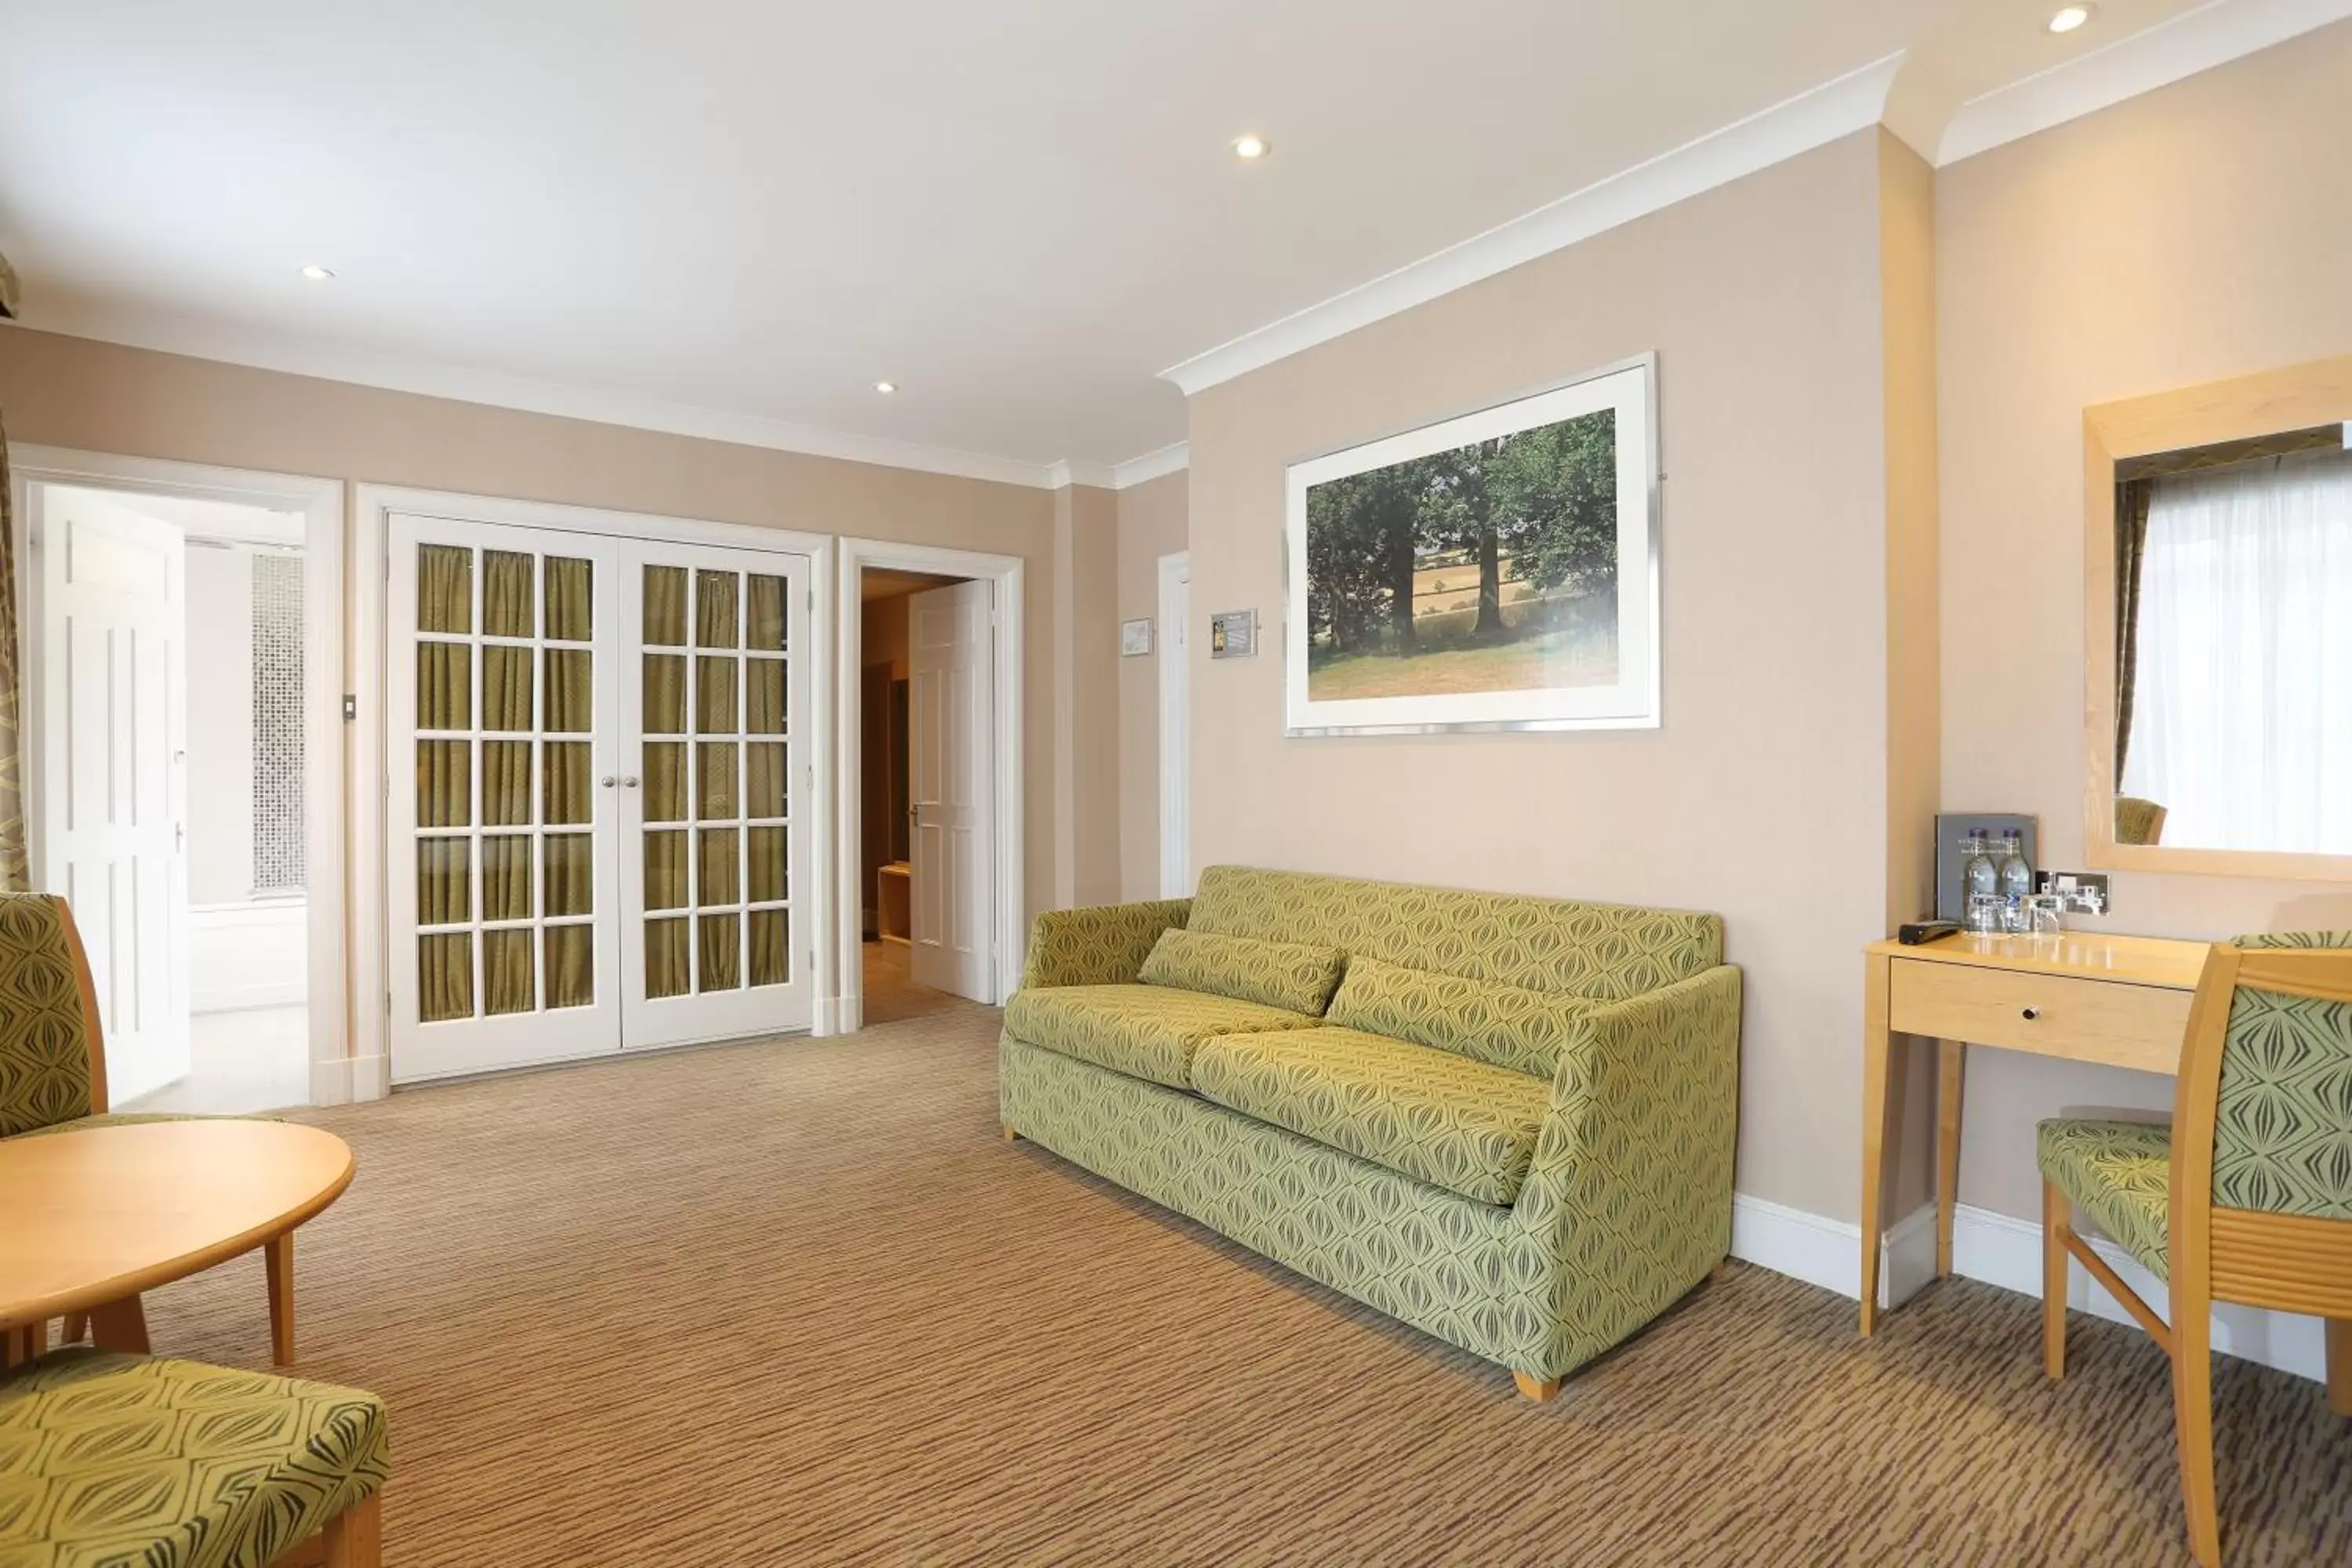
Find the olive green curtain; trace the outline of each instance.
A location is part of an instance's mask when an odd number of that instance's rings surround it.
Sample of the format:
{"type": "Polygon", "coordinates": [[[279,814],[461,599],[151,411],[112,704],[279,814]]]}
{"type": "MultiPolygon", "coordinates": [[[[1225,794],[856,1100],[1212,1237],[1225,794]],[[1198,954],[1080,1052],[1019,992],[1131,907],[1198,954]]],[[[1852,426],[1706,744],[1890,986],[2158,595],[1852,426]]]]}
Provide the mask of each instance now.
{"type": "Polygon", "coordinates": [[[418,924],[432,926],[459,924],[470,919],[470,868],[471,840],[466,837],[421,839],[417,841],[418,924]]]}
{"type": "Polygon", "coordinates": [[[424,544],[419,546],[418,582],[418,630],[430,633],[467,634],[472,631],[472,595],[473,552],[466,547],[424,544]]]}
{"type": "Polygon", "coordinates": [[[425,1023],[473,1016],[472,936],[462,932],[421,936],[418,942],[420,1016],[425,1023]]]}
{"type": "Polygon", "coordinates": [[[2154,484],[2153,479],[2138,478],[2117,484],[2116,498],[2116,679],[2115,787],[2121,789],[2133,723],[2141,579],[2154,484]]]}
{"type": "Polygon", "coordinates": [[[546,928],[543,934],[546,977],[546,1005],[550,1009],[590,1005],[594,1000],[593,926],[579,924],[546,928]]]}
{"type": "Polygon", "coordinates": [[[785,745],[779,743],[754,743],[747,746],[747,816],[777,818],[785,815],[785,745]]]}
{"type": "Polygon", "coordinates": [[[647,742],[644,747],[645,819],[650,822],[676,822],[687,819],[685,769],[686,746],[681,742],[647,742]]]}
{"type": "Polygon", "coordinates": [[[526,826],[531,824],[531,743],[527,741],[490,741],[483,742],[482,791],[484,825],[491,826],[526,826]]]}
{"type": "Polygon", "coordinates": [[[533,558],[529,554],[487,550],[483,556],[483,630],[487,636],[525,638],[534,637],[535,610],[532,582],[533,558]]]}
{"type": "Polygon", "coordinates": [[[532,839],[527,835],[490,837],[483,840],[482,892],[483,918],[487,921],[515,921],[530,919],[532,913],[532,839]]]}
{"type": "Polygon", "coordinates": [[[697,572],[697,646],[703,647],[733,649],[740,646],[737,627],[737,575],[730,572],[704,570],[697,572]]]}
{"type": "Polygon", "coordinates": [[[646,921],[646,977],[647,996],[656,998],[687,994],[691,991],[689,922],[683,917],[646,921]]]}
{"type": "Polygon", "coordinates": [[[471,646],[462,643],[419,642],[416,648],[417,670],[416,720],[420,731],[467,731],[472,727],[471,646]]]}
{"type": "Polygon", "coordinates": [[[700,829],[698,833],[699,881],[697,902],[703,907],[734,904],[740,900],[740,834],[735,827],[700,829]]]}
{"type": "Polygon", "coordinates": [[[697,818],[704,821],[733,818],[737,814],[736,743],[730,742],[704,742],[697,743],[697,818]]]}
{"type": "Polygon", "coordinates": [[[470,795],[471,742],[463,740],[420,741],[416,754],[416,789],[418,825],[426,827],[471,826],[470,795]]]}
{"type": "Polygon", "coordinates": [[[564,826],[588,823],[592,818],[592,747],[585,742],[547,742],[543,744],[543,820],[550,825],[564,826]]]}
{"type": "Polygon", "coordinates": [[[551,834],[543,840],[544,866],[543,907],[548,917],[593,915],[593,863],[591,834],[551,834]]]}
{"type": "Polygon", "coordinates": [[[0,891],[29,891],[29,879],[22,793],[19,726],[21,675],[12,484],[7,459],[5,425],[0,425],[0,891]]]}
{"type": "Polygon", "coordinates": [[[670,910],[687,907],[689,896],[688,872],[686,850],[687,834],[682,830],[666,830],[644,834],[645,905],[649,910],[670,910]]]}
{"type": "Polygon", "coordinates": [[[785,580],[780,577],[756,574],[748,577],[746,646],[752,650],[781,651],[785,650],[785,580]]]}
{"type": "Polygon", "coordinates": [[[788,912],[782,910],[753,910],[749,917],[751,984],[757,986],[787,984],[790,977],[787,952],[788,912]]]}
{"type": "Polygon", "coordinates": [[[683,734],[687,729],[684,689],[686,659],[684,656],[647,653],[643,658],[643,727],[647,733],[683,734]]]}
{"type": "Polygon", "coordinates": [[[550,732],[585,733],[593,730],[593,655],[589,650],[577,648],[547,648],[541,652],[544,671],[543,692],[545,728],[550,732]]]}
{"type": "Polygon", "coordinates": [[[547,638],[585,642],[593,637],[593,563],[582,558],[548,557],[544,562],[547,638]]]}
{"type": "Polygon", "coordinates": [[[698,916],[699,989],[704,992],[737,989],[740,984],[740,948],[741,937],[740,916],[730,914],[698,916]]]}
{"type": "Polygon", "coordinates": [[[747,696],[747,731],[757,734],[780,734],[785,731],[785,664],[782,659],[748,659],[746,672],[747,696]]]}
{"type": "Polygon", "coordinates": [[[736,695],[737,660],[730,657],[698,656],[696,660],[696,732],[702,734],[731,734],[739,731],[736,695]]]}
{"type": "Polygon", "coordinates": [[[785,900],[788,867],[786,844],[787,829],[779,826],[749,827],[747,861],[750,900],[754,902],[779,901],[785,900]]]}
{"type": "Polygon", "coordinates": [[[536,1006],[531,930],[524,928],[483,932],[485,1013],[491,1016],[531,1012],[536,1006]]]}
{"type": "Polygon", "coordinates": [[[529,732],[534,726],[532,650],[525,647],[491,645],[483,648],[483,729],[505,732],[529,732]]]}
{"type": "Polygon", "coordinates": [[[672,566],[646,566],[644,574],[644,609],[643,641],[650,646],[683,646],[686,642],[686,608],[688,578],[686,568],[672,566]]]}

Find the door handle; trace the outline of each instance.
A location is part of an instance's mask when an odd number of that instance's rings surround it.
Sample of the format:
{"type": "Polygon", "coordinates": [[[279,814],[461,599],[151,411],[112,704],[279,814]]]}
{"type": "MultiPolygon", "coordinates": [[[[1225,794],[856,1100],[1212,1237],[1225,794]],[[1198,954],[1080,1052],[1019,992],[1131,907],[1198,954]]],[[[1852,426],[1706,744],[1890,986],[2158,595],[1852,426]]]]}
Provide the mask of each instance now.
{"type": "Polygon", "coordinates": [[[634,789],[639,786],[640,779],[635,775],[624,775],[621,780],[623,787],[634,789]]]}
{"type": "Polygon", "coordinates": [[[611,775],[606,775],[601,779],[601,786],[609,789],[614,787],[617,779],[611,775]]]}

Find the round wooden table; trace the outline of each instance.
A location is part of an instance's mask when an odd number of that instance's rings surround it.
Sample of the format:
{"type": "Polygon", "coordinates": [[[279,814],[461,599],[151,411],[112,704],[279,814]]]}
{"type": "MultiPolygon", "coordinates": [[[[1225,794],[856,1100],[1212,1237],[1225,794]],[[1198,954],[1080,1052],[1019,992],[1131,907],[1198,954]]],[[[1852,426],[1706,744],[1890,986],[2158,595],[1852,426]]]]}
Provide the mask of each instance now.
{"type": "Polygon", "coordinates": [[[281,1365],[293,1359],[292,1232],[343,1193],[355,1171],[352,1152],[341,1139],[314,1127],[259,1121],[210,1120],[99,1127],[0,1140],[0,1331],[46,1323],[49,1319],[88,1312],[100,1347],[144,1353],[150,1348],[140,1293],[257,1248],[266,1248],[273,1359],[281,1365]]]}

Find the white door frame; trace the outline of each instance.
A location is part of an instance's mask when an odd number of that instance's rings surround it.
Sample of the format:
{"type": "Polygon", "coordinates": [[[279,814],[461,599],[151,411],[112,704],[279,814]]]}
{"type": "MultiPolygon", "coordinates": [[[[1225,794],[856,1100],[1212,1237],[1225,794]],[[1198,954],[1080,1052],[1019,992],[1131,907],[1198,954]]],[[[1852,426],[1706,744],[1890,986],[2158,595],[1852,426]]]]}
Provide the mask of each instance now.
{"type": "MultiPolygon", "coordinates": [[[[833,1005],[838,1031],[855,1031],[863,1024],[862,859],[856,850],[862,829],[862,734],[847,716],[858,713],[862,698],[862,572],[869,567],[991,581],[993,645],[992,664],[994,855],[992,994],[984,999],[1000,1004],[1018,986],[1026,938],[1023,783],[1024,774],[1022,702],[1024,562],[1019,557],[845,537],[840,540],[835,710],[845,717],[836,732],[835,824],[839,973],[833,1005]]],[[[824,1017],[827,1001],[820,996],[819,1016],[824,1017]]]]}
{"type": "MultiPolygon", "coordinates": [[[[386,887],[383,854],[386,745],[385,729],[389,516],[395,511],[472,521],[802,554],[811,557],[812,721],[818,742],[833,731],[833,608],[822,585],[831,581],[835,542],[826,534],[503,498],[362,483],[353,488],[351,641],[358,658],[357,722],[352,725],[352,779],[373,782],[352,796],[352,988],[354,999],[355,1099],[378,1099],[389,1091],[386,887]]],[[[831,841],[822,826],[831,819],[833,779],[818,765],[812,778],[815,900],[811,927],[817,957],[813,970],[818,984],[813,1034],[831,1034],[824,982],[835,966],[837,921],[824,906],[834,889],[831,841]]]]}
{"type": "Polygon", "coordinates": [[[1187,897],[1193,889],[1189,853],[1190,662],[1189,550],[1158,557],[1158,713],[1159,889],[1161,898],[1187,897]],[[1188,585],[1183,596],[1186,611],[1174,606],[1180,580],[1188,585]],[[1185,739],[1180,758],[1174,741],[1180,730],[1185,739]]]}
{"type": "Polygon", "coordinates": [[[9,451],[16,533],[18,615],[24,709],[21,764],[28,849],[34,883],[39,886],[47,871],[42,814],[34,798],[40,786],[45,729],[40,639],[23,636],[37,625],[38,572],[27,568],[32,486],[55,484],[121,493],[226,502],[301,514],[304,555],[307,1000],[311,1103],[327,1106],[362,1098],[347,981],[345,798],[347,770],[341,703],[345,675],[345,485],[340,480],[12,443],[9,451]]]}

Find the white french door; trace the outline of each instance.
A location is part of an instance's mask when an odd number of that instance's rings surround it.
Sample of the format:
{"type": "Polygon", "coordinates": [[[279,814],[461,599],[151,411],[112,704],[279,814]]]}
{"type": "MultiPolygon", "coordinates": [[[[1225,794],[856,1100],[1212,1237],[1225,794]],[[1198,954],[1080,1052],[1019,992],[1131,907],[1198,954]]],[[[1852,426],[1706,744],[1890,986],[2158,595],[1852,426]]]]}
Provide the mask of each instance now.
{"type": "Polygon", "coordinates": [[[913,595],[909,603],[911,856],[912,975],[917,984],[983,1002],[992,1001],[993,777],[991,583],[983,578],[913,595]]]}
{"type": "Polygon", "coordinates": [[[808,711],[805,557],[394,514],[390,531],[386,843],[393,1079],[404,1082],[681,1042],[805,1028],[812,1015],[805,759],[791,724],[808,711]]]}
{"type": "Polygon", "coordinates": [[[188,1074],[190,1064],[185,830],[185,663],[184,535],[177,526],[146,517],[99,492],[37,486],[30,537],[40,562],[43,882],[70,905],[89,957],[104,1033],[110,1100],[131,1100],[188,1074]]]}

